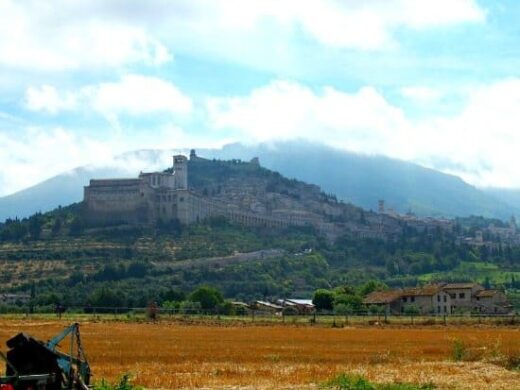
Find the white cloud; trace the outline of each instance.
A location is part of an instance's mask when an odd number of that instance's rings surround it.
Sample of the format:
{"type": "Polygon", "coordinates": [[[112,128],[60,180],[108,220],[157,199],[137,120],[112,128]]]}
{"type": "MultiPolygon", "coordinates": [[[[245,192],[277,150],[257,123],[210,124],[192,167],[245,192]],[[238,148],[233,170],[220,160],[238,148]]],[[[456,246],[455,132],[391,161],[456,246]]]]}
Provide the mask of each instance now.
{"type": "Polygon", "coordinates": [[[216,2],[212,0],[143,1],[137,2],[93,0],[89,1],[55,1],[51,3],[33,0],[19,2],[12,0],[0,0],[0,64],[16,68],[54,70],[73,69],[88,69],[92,67],[109,67],[132,64],[160,65],[172,60],[171,50],[177,50],[222,56],[253,63],[269,53],[278,59],[287,56],[288,42],[294,43],[295,36],[301,31],[322,45],[344,48],[367,49],[384,49],[395,45],[395,32],[401,28],[421,29],[463,23],[476,23],[484,21],[487,13],[473,0],[447,0],[427,1],[405,0],[287,0],[283,1],[273,0],[251,1],[246,6],[242,0],[231,0],[216,2]]]}
{"type": "Polygon", "coordinates": [[[129,176],[135,176],[140,171],[163,169],[171,165],[172,150],[178,150],[196,145],[200,147],[221,147],[222,142],[214,142],[204,137],[191,135],[179,127],[167,125],[152,132],[142,130],[130,137],[128,134],[108,133],[98,136],[88,135],[79,135],[74,129],[33,127],[22,129],[13,135],[0,131],[0,164],[3,168],[0,172],[0,196],[4,196],[18,191],[79,166],[115,168],[122,172],[127,172],[129,176]],[[137,150],[145,150],[139,153],[124,153],[137,150]],[[146,150],[158,150],[157,154],[146,150]]]}
{"type": "Polygon", "coordinates": [[[432,103],[437,101],[442,98],[443,93],[439,90],[434,88],[421,86],[408,86],[410,87],[405,87],[401,89],[401,95],[410,100],[421,103],[432,103]]]}
{"type": "Polygon", "coordinates": [[[49,3],[37,1],[18,2],[9,0],[0,0],[0,64],[20,68],[56,70],[104,66],[114,66],[135,63],[158,65],[168,62],[172,56],[167,48],[142,27],[126,24],[117,20],[106,20],[103,15],[96,15],[91,8],[84,11],[82,2],[57,2],[49,3]]]}
{"type": "Polygon", "coordinates": [[[125,75],[119,82],[109,83],[103,83],[96,86],[83,88],[83,92],[88,98],[95,109],[100,112],[122,112],[134,115],[148,114],[159,112],[165,112],[181,114],[188,114],[192,109],[192,102],[190,98],[186,96],[173,84],[165,80],[153,77],[149,77],[138,75],[125,75]]]}
{"type": "Polygon", "coordinates": [[[25,105],[30,111],[45,111],[51,114],[54,114],[60,111],[72,109],[76,107],[77,99],[75,95],[71,93],[65,93],[61,97],[55,87],[48,85],[44,85],[38,88],[30,87],[26,90],[25,105]]]}
{"type": "MultiPolygon", "coordinates": [[[[316,90],[295,82],[279,80],[257,89],[244,96],[210,98],[207,102],[208,125],[215,133],[200,133],[194,136],[173,125],[164,125],[151,133],[144,131],[131,135],[127,133],[93,136],[79,136],[74,130],[29,128],[10,135],[0,130],[0,163],[4,168],[0,174],[3,194],[20,189],[78,165],[113,163],[112,156],[132,149],[217,146],[227,141],[251,142],[303,138],[362,153],[381,154],[410,161],[414,161],[455,174],[474,184],[513,187],[520,187],[520,155],[517,150],[520,143],[520,133],[517,125],[520,121],[520,79],[512,78],[491,84],[475,87],[469,91],[464,108],[452,116],[437,116],[415,120],[410,119],[402,109],[390,103],[381,92],[371,87],[365,87],[353,92],[345,92],[332,87],[324,87],[316,90]],[[213,142],[225,133],[229,139],[213,142]]],[[[140,164],[145,167],[144,161],[138,160],[123,163],[137,171],[140,164]]]]}
{"type": "Polygon", "coordinates": [[[130,74],[122,76],[119,81],[86,86],[75,92],[67,91],[59,92],[52,86],[44,85],[40,87],[29,87],[26,92],[25,99],[25,105],[29,110],[56,113],[62,111],[81,109],[92,109],[109,118],[122,114],[137,116],[157,113],[188,114],[192,111],[192,102],[190,98],[182,93],[176,86],[169,82],[160,78],[130,74]]]}
{"type": "MultiPolygon", "coordinates": [[[[255,2],[249,2],[246,7],[241,0],[229,0],[223,2],[203,1],[183,3],[187,12],[181,14],[183,19],[182,26],[188,31],[198,32],[213,31],[218,36],[226,31],[243,32],[250,39],[256,40],[264,34],[266,29],[275,29],[281,38],[300,29],[323,45],[345,48],[368,49],[372,50],[394,46],[394,32],[400,28],[422,29],[464,23],[479,23],[485,21],[486,13],[474,0],[450,0],[428,1],[406,0],[367,0],[363,1],[353,0],[286,0],[282,2],[275,0],[266,0],[255,2]]],[[[205,34],[194,34],[189,36],[199,37],[205,34]]]]}
{"type": "Polygon", "coordinates": [[[485,18],[485,12],[472,0],[453,1],[449,0],[433,1],[402,0],[384,1],[377,0],[361,1],[340,1],[334,0],[328,1],[317,0],[313,1],[292,1],[291,7],[279,7],[277,1],[272,1],[269,11],[280,20],[290,20],[299,25],[321,43],[338,47],[347,47],[361,49],[379,49],[394,46],[394,31],[401,27],[419,29],[469,22],[482,22],[485,18]]]}
{"type": "Polygon", "coordinates": [[[474,88],[469,94],[468,102],[463,110],[458,114],[450,118],[441,118],[423,125],[427,127],[425,131],[431,133],[434,147],[429,153],[444,156],[452,162],[465,168],[454,172],[470,182],[485,186],[493,186],[520,187],[520,174],[517,168],[520,163],[520,155],[517,150],[520,143],[520,133],[517,128],[520,121],[520,79],[513,78],[474,88]]]}
{"type": "Polygon", "coordinates": [[[293,82],[277,81],[253,91],[247,96],[211,99],[207,102],[210,126],[218,130],[227,129],[234,131],[239,139],[250,142],[297,138],[303,138],[362,153],[379,154],[416,162],[458,175],[474,185],[520,187],[520,173],[517,168],[520,164],[518,123],[520,123],[520,79],[510,79],[471,89],[465,107],[455,115],[433,117],[413,120],[406,116],[403,110],[388,102],[381,93],[370,87],[364,87],[353,93],[347,93],[327,86],[316,92],[305,86],[293,82]]]}
{"type": "Polygon", "coordinates": [[[479,6],[476,0],[444,0],[428,1],[406,0],[398,0],[394,3],[390,2],[378,1],[380,3],[385,3],[394,10],[394,23],[401,23],[408,27],[420,29],[446,25],[451,25],[466,22],[483,22],[486,17],[486,10],[479,6]]]}
{"type": "Polygon", "coordinates": [[[15,136],[11,136],[6,133],[0,133],[0,147],[3,152],[0,155],[0,163],[4,166],[0,175],[3,186],[0,193],[7,194],[49,178],[54,174],[86,163],[95,156],[96,160],[101,161],[106,160],[110,154],[110,148],[101,142],[76,135],[61,128],[57,128],[50,130],[45,130],[37,128],[28,128],[27,130],[18,132],[15,136]]]}
{"type": "Polygon", "coordinates": [[[391,105],[372,87],[365,87],[352,94],[345,93],[331,87],[326,87],[316,93],[309,88],[298,83],[283,81],[276,81],[266,86],[255,90],[248,96],[242,97],[208,99],[207,107],[211,126],[218,129],[231,129],[238,132],[243,140],[264,141],[275,139],[308,138],[340,146],[350,150],[371,153],[400,154],[405,146],[397,141],[407,136],[409,125],[402,111],[391,105]]]}

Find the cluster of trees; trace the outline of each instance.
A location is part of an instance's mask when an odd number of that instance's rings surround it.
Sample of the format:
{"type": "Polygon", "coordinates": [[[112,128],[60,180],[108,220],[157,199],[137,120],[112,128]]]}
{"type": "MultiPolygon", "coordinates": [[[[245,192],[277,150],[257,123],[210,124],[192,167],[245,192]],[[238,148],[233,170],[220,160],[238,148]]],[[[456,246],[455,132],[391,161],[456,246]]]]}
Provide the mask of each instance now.
{"type": "Polygon", "coordinates": [[[357,287],[347,286],[342,286],[331,289],[318,289],[314,292],[313,299],[313,303],[318,311],[333,311],[338,314],[348,314],[362,311],[363,309],[362,301],[365,296],[374,291],[380,291],[388,289],[387,285],[380,281],[375,280],[371,280],[357,287]]]}
{"type": "Polygon", "coordinates": [[[27,218],[20,219],[18,218],[7,219],[4,223],[0,224],[0,242],[16,242],[28,240],[36,241],[42,238],[42,232],[47,231],[52,238],[61,235],[67,235],[75,237],[80,236],[84,231],[85,227],[85,223],[82,217],[77,213],[78,205],[73,205],[66,208],[60,208],[52,212],[44,214],[38,212],[27,218]]]}
{"type": "MultiPolygon", "coordinates": [[[[309,296],[317,289],[338,285],[360,286],[372,279],[382,280],[390,286],[397,287],[417,284],[420,276],[427,273],[444,272],[453,276],[452,281],[458,281],[459,275],[452,272],[466,264],[485,261],[496,264],[497,268],[514,271],[520,259],[520,248],[511,248],[491,250],[455,244],[456,233],[437,230],[419,232],[406,227],[403,234],[395,240],[360,239],[344,236],[331,243],[311,228],[289,228],[282,231],[235,226],[224,218],[217,218],[190,226],[182,226],[175,222],[144,228],[125,230],[112,227],[86,235],[81,233],[85,227],[80,216],[79,205],[45,214],[38,214],[23,220],[10,220],[0,226],[0,240],[23,242],[15,249],[3,248],[1,260],[18,261],[61,260],[73,269],[63,283],[63,275],[51,274],[36,284],[38,304],[48,304],[59,301],[72,305],[82,305],[90,298],[86,292],[94,291],[126,306],[140,306],[151,300],[163,300],[164,286],[175,286],[184,291],[191,291],[200,285],[208,283],[217,287],[225,296],[245,301],[260,299],[293,296],[309,296]],[[172,262],[200,258],[224,256],[260,250],[268,248],[285,249],[285,254],[276,257],[242,262],[224,262],[217,267],[198,262],[196,266],[188,267],[169,266],[172,262]],[[51,240],[53,235],[70,235],[83,235],[70,246],[62,239],[60,245],[43,245],[36,252],[31,242],[24,246],[26,240],[51,240]],[[97,241],[116,245],[96,245],[97,241]],[[150,243],[145,249],[142,245],[143,241],[150,243]],[[83,241],[88,245],[81,247],[83,241]]],[[[334,295],[332,310],[340,304],[357,309],[361,295],[357,287],[351,290],[331,290],[334,295]]],[[[6,282],[22,281],[18,289],[25,292],[29,288],[22,275],[15,272],[14,267],[0,276],[6,282]]],[[[505,284],[509,289],[520,289],[520,281],[513,279],[505,284]]],[[[224,170],[238,166],[242,163],[224,163],[224,170]]],[[[497,287],[492,279],[486,281],[486,286],[497,287]]],[[[461,223],[458,229],[470,229],[461,223]]]]}
{"type": "MultiPolygon", "coordinates": [[[[347,316],[353,314],[367,312],[374,315],[380,315],[384,314],[384,307],[376,305],[371,305],[367,307],[362,303],[365,296],[374,291],[383,291],[389,289],[386,284],[377,280],[371,280],[357,287],[346,286],[342,286],[331,289],[319,289],[314,292],[313,299],[313,303],[318,311],[327,311],[332,312],[337,315],[347,316]]],[[[420,307],[412,304],[405,307],[404,314],[412,316],[420,314],[420,307]]]]}
{"type": "Polygon", "coordinates": [[[19,241],[28,238],[34,240],[38,240],[41,235],[44,219],[41,213],[38,213],[28,218],[21,220],[17,218],[13,219],[7,219],[0,229],[0,241],[19,241]]]}
{"type": "MultiPolygon", "coordinates": [[[[106,286],[95,289],[88,297],[86,301],[85,310],[90,312],[97,310],[100,312],[118,308],[124,310],[133,307],[144,307],[151,304],[159,306],[165,310],[170,310],[181,311],[187,313],[211,313],[230,314],[234,308],[230,302],[225,300],[221,291],[214,287],[205,285],[199,287],[187,294],[181,290],[175,289],[170,289],[163,292],[160,296],[134,301],[129,301],[125,294],[119,291],[106,286]]],[[[58,305],[64,305],[60,302],[53,302],[58,305]]]]}

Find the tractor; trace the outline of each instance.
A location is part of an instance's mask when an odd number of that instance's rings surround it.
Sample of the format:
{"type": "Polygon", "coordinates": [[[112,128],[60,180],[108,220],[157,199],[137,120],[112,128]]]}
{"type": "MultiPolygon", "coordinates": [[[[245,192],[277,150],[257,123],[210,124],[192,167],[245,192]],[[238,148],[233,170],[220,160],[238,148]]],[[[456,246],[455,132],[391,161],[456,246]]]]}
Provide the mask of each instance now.
{"type": "Polygon", "coordinates": [[[62,390],[66,389],[83,390],[89,390],[91,371],[81,343],[78,322],[67,327],[60,333],[47,342],[40,341],[24,333],[20,333],[8,340],[6,344],[9,349],[5,355],[0,351],[0,360],[5,360],[6,370],[5,376],[0,376],[0,390],[62,390]],[[69,336],[68,353],[59,350],[59,343],[63,340],[69,336]]]}

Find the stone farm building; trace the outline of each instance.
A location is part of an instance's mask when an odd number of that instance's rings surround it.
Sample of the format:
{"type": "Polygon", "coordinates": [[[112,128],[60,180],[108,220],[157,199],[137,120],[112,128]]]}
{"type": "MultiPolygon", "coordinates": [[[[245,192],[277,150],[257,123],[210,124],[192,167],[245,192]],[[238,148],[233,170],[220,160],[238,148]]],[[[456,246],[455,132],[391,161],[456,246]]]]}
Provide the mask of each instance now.
{"type": "Polygon", "coordinates": [[[492,315],[497,314],[509,314],[512,310],[512,306],[508,301],[504,293],[497,290],[486,290],[481,285],[474,283],[441,283],[427,285],[423,287],[384,291],[376,291],[369,294],[362,300],[366,307],[374,305],[384,308],[386,313],[398,315],[406,313],[409,306],[415,306],[421,315],[446,315],[469,312],[492,315]]]}

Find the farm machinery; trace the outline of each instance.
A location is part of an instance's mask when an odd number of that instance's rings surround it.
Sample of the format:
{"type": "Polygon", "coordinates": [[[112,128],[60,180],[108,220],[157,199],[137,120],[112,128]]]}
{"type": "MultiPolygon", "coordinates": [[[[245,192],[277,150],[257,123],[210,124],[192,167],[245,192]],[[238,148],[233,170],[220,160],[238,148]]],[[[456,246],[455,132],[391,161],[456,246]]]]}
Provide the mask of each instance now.
{"type": "Polygon", "coordinates": [[[83,390],[88,390],[91,374],[89,365],[82,347],[79,330],[79,324],[75,323],[66,328],[60,333],[47,342],[40,341],[24,333],[20,333],[7,341],[8,351],[6,355],[0,352],[0,360],[4,360],[6,364],[6,376],[0,376],[0,390],[62,390],[66,389],[83,390]],[[70,337],[67,345],[68,353],[59,350],[59,343],[66,339],[70,337]]]}

